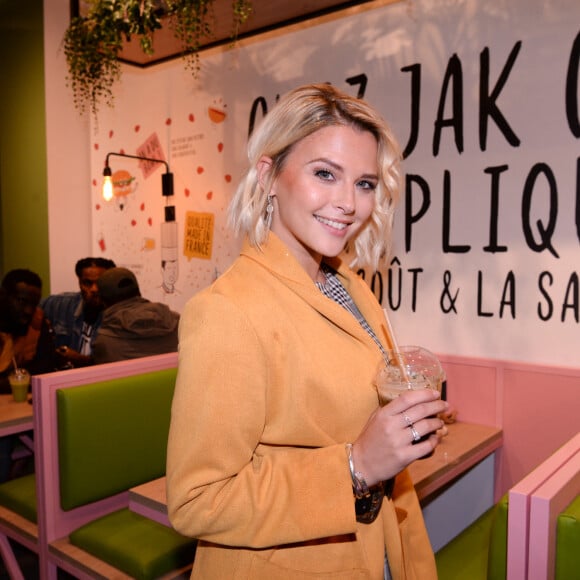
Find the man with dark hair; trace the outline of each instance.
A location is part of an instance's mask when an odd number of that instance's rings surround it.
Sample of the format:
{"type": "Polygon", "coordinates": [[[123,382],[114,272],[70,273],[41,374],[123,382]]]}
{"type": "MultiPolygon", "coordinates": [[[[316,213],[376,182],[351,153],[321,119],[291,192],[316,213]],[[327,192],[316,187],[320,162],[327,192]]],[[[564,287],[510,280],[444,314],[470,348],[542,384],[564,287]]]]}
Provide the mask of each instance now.
{"type": "Polygon", "coordinates": [[[11,392],[6,378],[16,362],[17,367],[25,368],[32,374],[38,374],[55,370],[56,362],[53,334],[49,323],[38,306],[41,298],[42,283],[38,274],[26,269],[14,269],[5,274],[0,287],[0,376],[2,380],[0,391],[11,392]]]}
{"type": "Polygon", "coordinates": [[[58,354],[61,359],[61,366],[78,367],[93,364],[92,353],[92,344],[102,320],[103,305],[98,292],[97,281],[104,272],[111,268],[115,267],[115,263],[109,259],[97,257],[87,257],[78,261],[75,266],[75,270],[79,283],[80,292],[67,292],[50,296],[44,300],[41,306],[53,326],[58,354]]]}
{"type": "Polygon", "coordinates": [[[170,310],[167,305],[142,298],[137,280],[133,272],[125,268],[113,268],[104,273],[97,282],[100,295],[105,306],[102,323],[93,346],[94,360],[97,364],[137,358],[177,351],[178,338],[177,334],[179,314],[170,310]]]}
{"type": "MultiPolygon", "coordinates": [[[[26,369],[32,375],[55,371],[57,365],[53,334],[49,323],[38,306],[41,298],[42,282],[38,274],[26,269],[13,269],[5,275],[0,286],[0,393],[11,393],[8,377],[15,367],[26,369]]],[[[0,483],[11,477],[13,467],[12,452],[18,439],[15,435],[0,437],[0,483]]]]}

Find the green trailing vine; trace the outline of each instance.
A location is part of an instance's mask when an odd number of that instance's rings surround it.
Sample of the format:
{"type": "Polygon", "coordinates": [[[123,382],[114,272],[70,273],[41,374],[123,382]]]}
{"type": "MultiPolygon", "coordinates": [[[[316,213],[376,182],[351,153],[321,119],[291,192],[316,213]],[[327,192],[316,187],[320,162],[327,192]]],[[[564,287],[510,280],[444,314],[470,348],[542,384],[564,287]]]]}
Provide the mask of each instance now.
{"type": "MultiPolygon", "coordinates": [[[[67,81],[72,91],[75,108],[82,114],[88,110],[96,117],[101,103],[112,106],[114,100],[113,87],[121,78],[121,67],[118,58],[125,42],[129,42],[133,36],[138,36],[141,49],[147,55],[154,54],[153,33],[165,25],[170,26],[176,38],[180,41],[187,68],[196,76],[199,71],[199,51],[204,40],[211,39],[214,23],[213,6],[216,0],[90,0],[87,15],[74,17],[64,35],[63,44],[68,70],[67,81]]],[[[233,17],[231,38],[237,39],[240,28],[249,18],[253,9],[251,0],[232,0],[233,17]]]]}
{"type": "Polygon", "coordinates": [[[214,1],[202,0],[198,0],[194,2],[184,2],[181,0],[167,0],[169,11],[172,15],[170,22],[172,28],[175,36],[181,43],[182,52],[187,68],[192,71],[195,76],[200,70],[199,60],[199,50],[202,40],[210,37],[214,18],[211,8],[214,1]]]}
{"type": "Polygon", "coordinates": [[[233,16],[234,16],[232,32],[232,38],[234,39],[238,38],[240,27],[249,19],[253,12],[253,6],[251,1],[245,0],[233,0],[233,16]]]}

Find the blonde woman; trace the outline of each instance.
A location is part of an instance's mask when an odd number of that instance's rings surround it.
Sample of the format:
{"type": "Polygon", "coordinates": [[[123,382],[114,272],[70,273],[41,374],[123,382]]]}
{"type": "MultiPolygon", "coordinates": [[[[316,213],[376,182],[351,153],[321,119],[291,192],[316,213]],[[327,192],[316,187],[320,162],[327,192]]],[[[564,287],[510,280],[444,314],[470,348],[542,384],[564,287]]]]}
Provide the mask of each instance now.
{"type": "Polygon", "coordinates": [[[167,478],[169,511],[172,523],[179,532],[199,539],[192,576],[203,580],[412,579],[436,579],[434,559],[414,489],[405,467],[437,446],[442,421],[432,417],[448,408],[432,390],[410,392],[379,409],[373,379],[386,345],[384,313],[371,291],[350,267],[363,263],[376,267],[389,248],[392,216],[399,189],[399,152],[392,132],[374,108],[326,84],[302,86],[283,97],[252,136],[248,147],[249,167],[230,206],[231,224],[246,240],[238,260],[216,281],[189,301],[181,318],[178,377],[174,399],[168,450],[167,478]],[[413,446],[414,436],[432,434],[423,442],[413,446]]]}

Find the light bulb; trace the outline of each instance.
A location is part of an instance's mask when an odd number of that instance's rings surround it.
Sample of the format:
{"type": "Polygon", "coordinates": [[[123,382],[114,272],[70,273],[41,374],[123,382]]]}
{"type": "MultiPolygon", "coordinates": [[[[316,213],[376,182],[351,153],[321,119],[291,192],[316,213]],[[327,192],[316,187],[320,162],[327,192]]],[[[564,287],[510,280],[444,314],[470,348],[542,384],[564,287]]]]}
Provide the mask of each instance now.
{"type": "Polygon", "coordinates": [[[105,201],[111,201],[113,197],[113,187],[112,180],[111,176],[106,176],[103,181],[102,194],[105,201]]]}

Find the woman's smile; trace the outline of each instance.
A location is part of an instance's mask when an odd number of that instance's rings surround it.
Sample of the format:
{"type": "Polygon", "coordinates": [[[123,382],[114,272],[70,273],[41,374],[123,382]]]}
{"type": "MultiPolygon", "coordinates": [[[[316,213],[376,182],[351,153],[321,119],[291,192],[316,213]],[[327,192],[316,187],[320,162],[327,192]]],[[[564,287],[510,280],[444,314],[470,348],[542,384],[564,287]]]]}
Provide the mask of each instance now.
{"type": "MultiPolygon", "coordinates": [[[[271,230],[283,241],[314,280],[316,277],[322,257],[333,257],[341,253],[349,240],[353,238],[370,217],[375,203],[375,193],[378,181],[377,156],[377,141],[371,133],[348,126],[335,125],[323,128],[298,141],[289,152],[278,175],[274,179],[270,192],[273,198],[274,208],[271,230]]],[[[264,173],[272,170],[273,164],[271,158],[263,157],[260,163],[260,170],[264,173]]]]}
{"type": "Polygon", "coordinates": [[[339,232],[343,232],[352,222],[343,222],[327,218],[321,216],[315,215],[315,218],[322,223],[334,229],[339,230],[339,232]]]}

